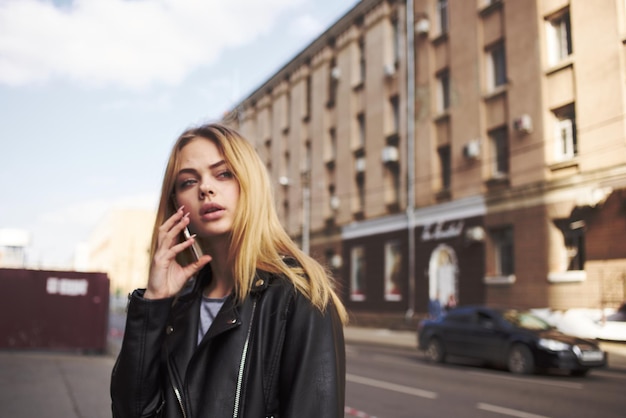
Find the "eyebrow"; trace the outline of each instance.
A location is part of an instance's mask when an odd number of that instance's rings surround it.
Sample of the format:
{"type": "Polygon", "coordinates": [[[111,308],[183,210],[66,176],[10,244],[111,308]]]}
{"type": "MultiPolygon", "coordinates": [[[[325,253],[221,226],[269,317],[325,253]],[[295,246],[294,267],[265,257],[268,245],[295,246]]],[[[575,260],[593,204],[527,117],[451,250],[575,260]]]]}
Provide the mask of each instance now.
{"type": "MultiPolygon", "coordinates": [[[[226,164],[226,160],[221,160],[217,162],[210,165],[209,164],[209,169],[213,170],[214,169],[226,164]]],[[[179,170],[177,174],[178,175],[185,173],[196,173],[197,171],[196,169],[192,168],[184,168],[180,170],[179,170]]]]}

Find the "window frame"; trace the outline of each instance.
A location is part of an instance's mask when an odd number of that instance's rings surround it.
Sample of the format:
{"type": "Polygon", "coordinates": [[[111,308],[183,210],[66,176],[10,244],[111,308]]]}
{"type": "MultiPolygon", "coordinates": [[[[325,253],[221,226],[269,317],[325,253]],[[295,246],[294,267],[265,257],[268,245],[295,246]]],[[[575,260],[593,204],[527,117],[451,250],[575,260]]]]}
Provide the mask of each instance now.
{"type": "Polygon", "coordinates": [[[571,22],[571,18],[569,8],[563,10],[546,18],[546,32],[547,58],[549,66],[554,66],[568,59],[573,53],[571,22]]]}
{"type": "Polygon", "coordinates": [[[449,4],[448,0],[437,0],[436,7],[436,13],[439,32],[439,35],[446,35],[449,31],[449,4]]]}
{"type": "Polygon", "coordinates": [[[490,231],[492,237],[494,253],[494,271],[497,276],[511,276],[515,275],[515,258],[514,235],[514,231],[512,226],[502,226],[504,227],[495,228],[490,231]]]}
{"type": "Polygon", "coordinates": [[[499,178],[508,177],[510,170],[510,149],[508,129],[505,127],[501,127],[496,129],[491,130],[488,135],[489,136],[491,168],[491,174],[492,178],[499,178]]]}
{"type": "Polygon", "coordinates": [[[450,75],[448,70],[444,70],[437,74],[437,112],[440,114],[444,113],[448,111],[450,107],[451,97],[450,90],[450,75]]]}
{"type": "Polygon", "coordinates": [[[486,63],[486,70],[485,74],[487,91],[492,92],[504,86],[508,83],[506,59],[506,52],[504,42],[497,42],[497,43],[485,49],[486,63]]]}
{"type": "Polygon", "coordinates": [[[554,158],[556,162],[568,161],[574,159],[578,154],[578,141],[576,129],[576,117],[574,104],[553,111],[554,119],[554,158]]]}
{"type": "Polygon", "coordinates": [[[439,159],[440,167],[440,171],[441,191],[449,191],[451,187],[452,173],[451,160],[451,146],[449,144],[438,147],[437,151],[439,159]]]}

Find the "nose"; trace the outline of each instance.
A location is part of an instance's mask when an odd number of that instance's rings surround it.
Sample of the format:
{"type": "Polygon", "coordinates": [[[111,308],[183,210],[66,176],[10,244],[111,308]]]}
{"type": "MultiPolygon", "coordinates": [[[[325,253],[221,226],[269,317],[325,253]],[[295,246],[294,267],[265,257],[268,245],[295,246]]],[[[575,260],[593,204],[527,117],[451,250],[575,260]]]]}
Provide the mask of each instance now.
{"type": "Polygon", "coordinates": [[[213,188],[209,184],[205,183],[202,183],[199,188],[200,192],[200,198],[203,199],[207,196],[214,196],[215,192],[213,188]]]}

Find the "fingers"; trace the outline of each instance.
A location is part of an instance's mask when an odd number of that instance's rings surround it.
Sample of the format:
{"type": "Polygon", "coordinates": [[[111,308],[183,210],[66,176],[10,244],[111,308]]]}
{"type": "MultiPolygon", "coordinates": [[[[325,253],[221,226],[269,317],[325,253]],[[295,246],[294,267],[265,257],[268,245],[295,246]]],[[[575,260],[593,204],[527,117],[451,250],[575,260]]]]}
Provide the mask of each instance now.
{"type": "Polygon", "coordinates": [[[171,247],[174,242],[177,242],[177,238],[182,231],[189,223],[189,213],[183,213],[184,206],[181,206],[178,210],[163,223],[159,228],[159,233],[157,239],[159,247],[171,247]]]}
{"type": "Polygon", "coordinates": [[[207,264],[213,259],[210,255],[202,255],[197,261],[188,265],[184,267],[185,274],[189,276],[190,277],[195,274],[199,271],[207,264]]]}
{"type": "Polygon", "coordinates": [[[177,211],[173,214],[163,223],[159,229],[166,232],[170,230],[181,220],[184,215],[183,208],[184,210],[184,206],[180,206],[177,211]]]}

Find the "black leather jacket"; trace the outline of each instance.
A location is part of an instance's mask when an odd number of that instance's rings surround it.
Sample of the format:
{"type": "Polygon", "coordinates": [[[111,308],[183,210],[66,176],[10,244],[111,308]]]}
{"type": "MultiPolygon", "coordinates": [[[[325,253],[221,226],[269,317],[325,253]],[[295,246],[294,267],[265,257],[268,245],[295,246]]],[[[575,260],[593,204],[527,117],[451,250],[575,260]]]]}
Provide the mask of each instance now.
{"type": "Polygon", "coordinates": [[[333,305],[329,305],[324,314],[319,311],[283,277],[259,271],[250,295],[242,304],[235,305],[232,297],[227,299],[201,343],[197,346],[197,329],[199,321],[200,286],[182,296],[173,304],[173,299],[147,300],[142,298],[143,290],[135,291],[130,297],[124,341],[112,374],[111,387],[113,418],[166,417],[196,418],[249,417],[339,418],[344,416],[345,380],[345,350],[342,324],[333,305]]]}

